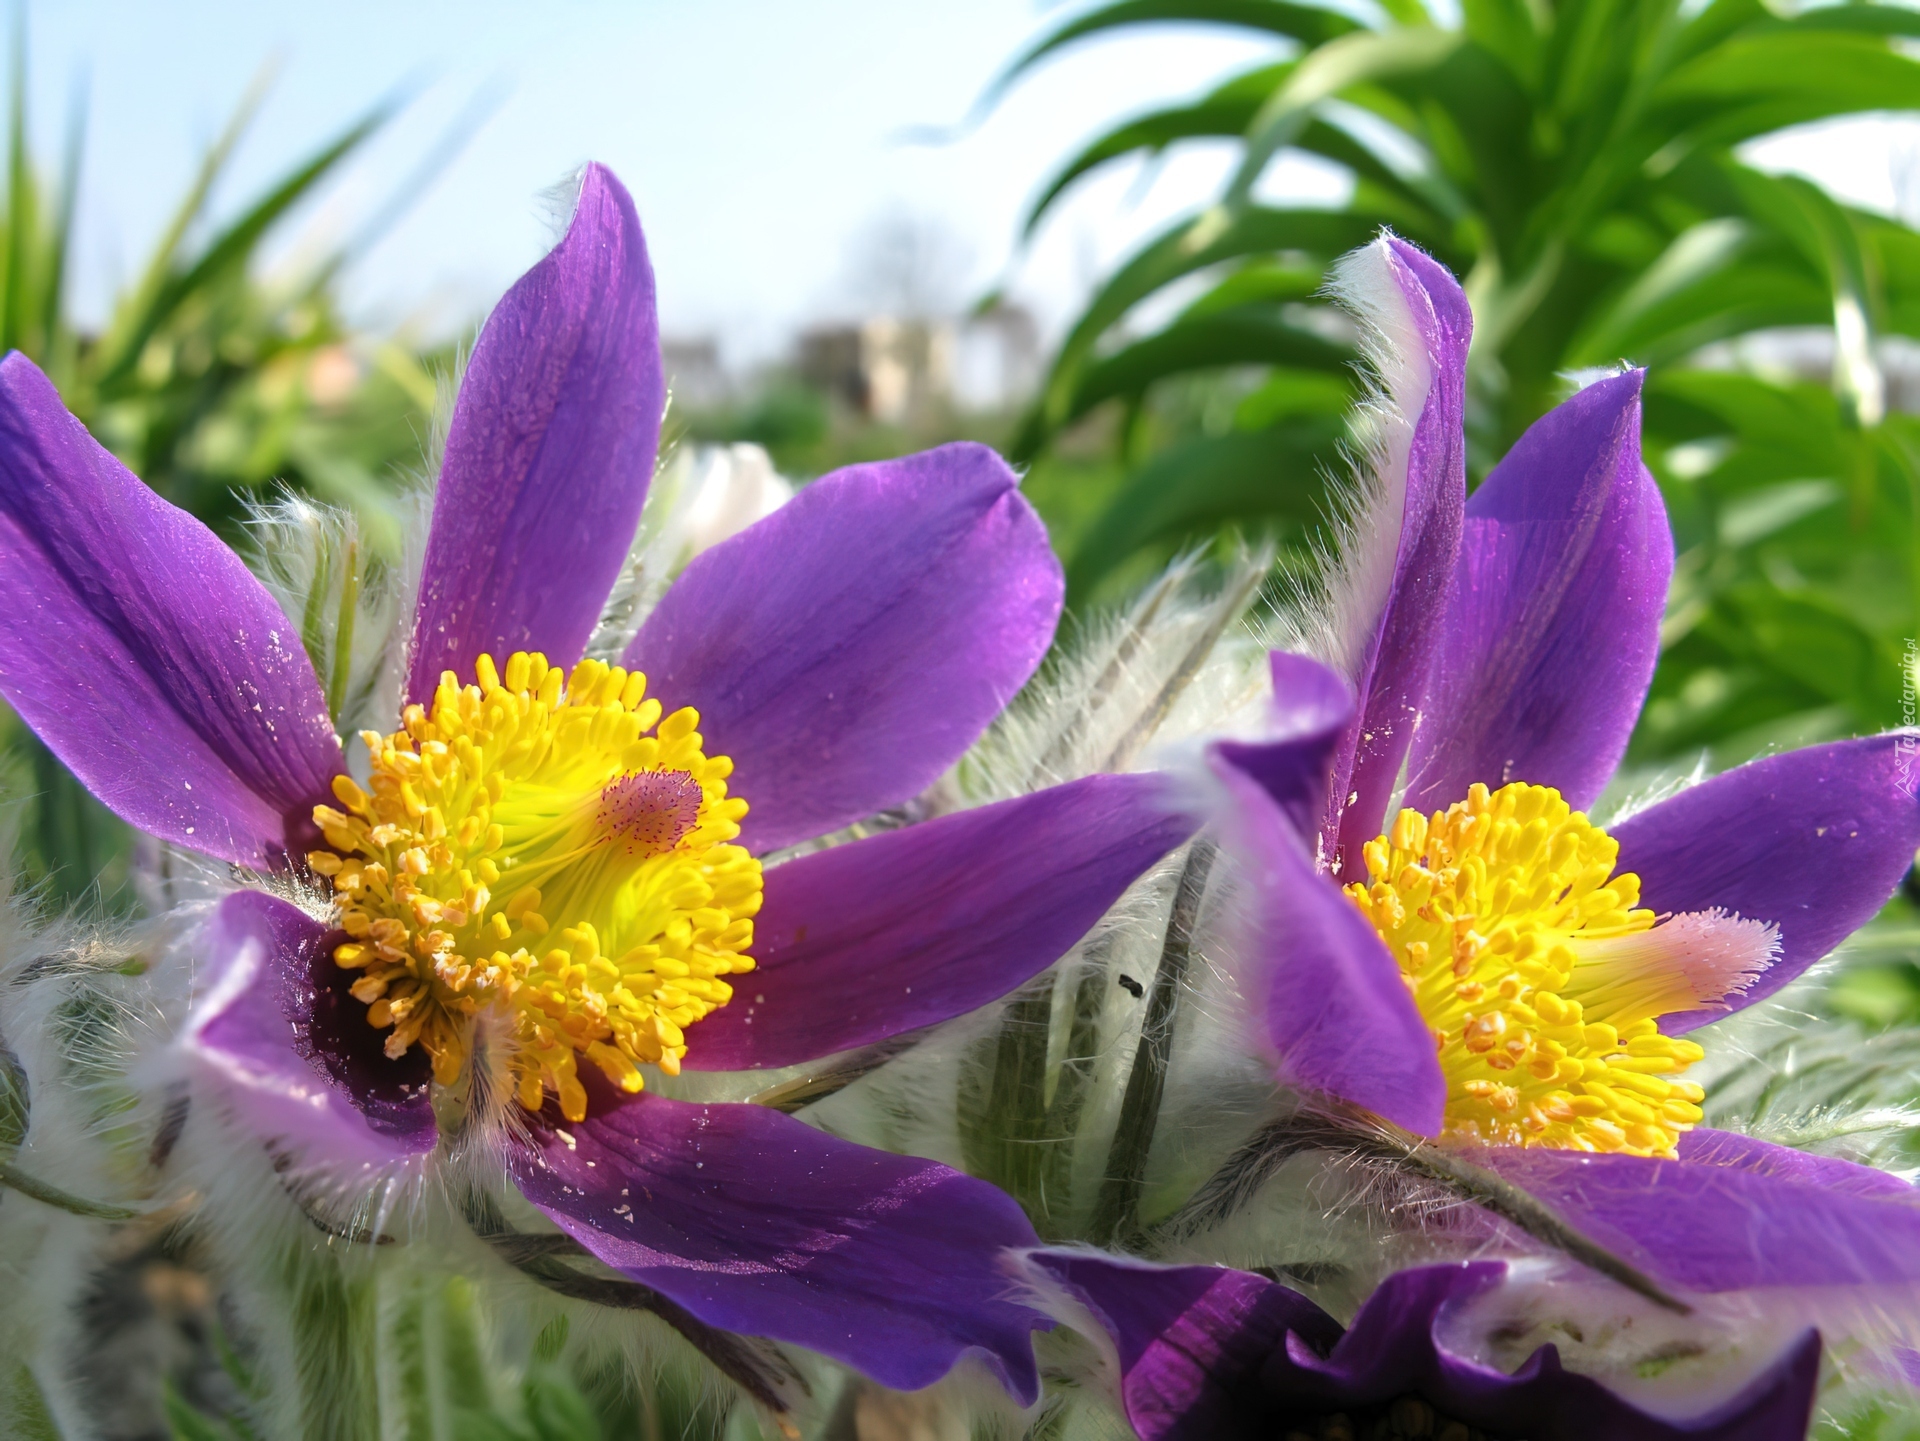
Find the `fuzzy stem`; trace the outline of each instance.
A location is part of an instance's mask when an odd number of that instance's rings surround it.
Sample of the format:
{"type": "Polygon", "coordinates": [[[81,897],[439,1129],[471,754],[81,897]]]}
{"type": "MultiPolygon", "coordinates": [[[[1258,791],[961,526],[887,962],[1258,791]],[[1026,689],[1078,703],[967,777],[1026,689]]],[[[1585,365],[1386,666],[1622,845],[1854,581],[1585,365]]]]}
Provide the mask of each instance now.
{"type": "Polygon", "coordinates": [[[1688,1315],[1692,1309],[1635,1266],[1580,1232],[1541,1200],[1493,1172],[1370,1115],[1336,1102],[1304,1108],[1265,1125],[1229,1157],[1176,1214],[1154,1229],[1161,1235],[1188,1235],[1227,1218],[1253,1197],[1263,1181],[1292,1156],[1319,1151],[1415,1176],[1514,1225],[1525,1234],[1666,1309],[1688,1315]]]}
{"type": "Polygon", "coordinates": [[[1264,578],[1265,568],[1254,566],[1224,601],[1215,601],[1215,614],[1181,659],[1148,708],[1141,713],[1117,743],[1100,770],[1126,771],[1171,712],[1174,704],[1195,678],[1228,628],[1243,616],[1264,578]]]}
{"type": "Polygon", "coordinates": [[[1193,843],[1181,873],[1159,962],[1111,1146],[1101,1188],[1089,1227],[1089,1239],[1099,1246],[1135,1230],[1145,1171],[1161,1105],[1179,1000],[1191,962],[1193,938],[1208,878],[1218,849],[1215,842],[1205,839],[1193,843]]]}
{"type": "Polygon", "coordinates": [[[346,550],[339,604],[334,634],[332,662],[327,699],[329,712],[337,721],[345,702],[351,670],[352,651],[360,581],[357,540],[349,540],[346,550]]]}
{"type": "Polygon", "coordinates": [[[301,1441],[358,1441],[381,1434],[378,1371],[378,1313],[376,1284],[372,1278],[350,1276],[328,1249],[316,1251],[303,1242],[285,1245],[281,1258],[281,1283],[285,1289],[294,1348],[295,1380],[301,1441]]]}
{"type": "Polygon", "coordinates": [[[469,1228],[505,1262],[556,1294],[608,1308],[651,1312],[672,1327],[736,1385],[774,1412],[784,1414],[792,1406],[785,1393],[794,1388],[807,1391],[805,1380],[772,1344],[755,1337],[743,1337],[707,1325],[667,1297],[637,1282],[577,1273],[559,1257],[593,1259],[586,1249],[565,1235],[534,1235],[511,1230],[488,1195],[470,1191],[464,1210],[469,1228]]]}
{"type": "Polygon", "coordinates": [[[851,1053],[819,1070],[766,1089],[749,1097],[751,1103],[790,1114],[827,1099],[888,1063],[916,1045],[929,1033],[931,1027],[922,1027],[890,1037],[851,1053]]]}
{"type": "Polygon", "coordinates": [[[20,1170],[9,1162],[0,1161],[0,1185],[15,1190],[44,1204],[87,1218],[114,1221],[130,1220],[141,1214],[137,1209],[93,1201],[74,1195],[20,1170]]]}

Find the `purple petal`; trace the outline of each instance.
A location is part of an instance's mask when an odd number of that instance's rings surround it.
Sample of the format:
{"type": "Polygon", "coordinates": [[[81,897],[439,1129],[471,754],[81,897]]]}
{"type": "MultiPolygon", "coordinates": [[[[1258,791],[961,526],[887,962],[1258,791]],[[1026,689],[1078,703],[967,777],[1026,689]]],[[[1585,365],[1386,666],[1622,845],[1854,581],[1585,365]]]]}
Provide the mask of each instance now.
{"type": "Polygon", "coordinates": [[[1684,1140],[1680,1159],[1584,1154],[1541,1148],[1477,1149],[1473,1158],[1539,1197],[1579,1231],[1671,1285],[1703,1294],[1766,1287],[1899,1286],[1920,1281],[1920,1202],[1912,1188],[1857,1174],[1867,1169],[1829,1158],[1810,1158],[1748,1138],[1697,1130],[1684,1140]]]}
{"type": "Polygon", "coordinates": [[[470,678],[477,655],[539,650],[564,670],[581,655],[630,549],[655,460],[665,400],[652,271],[634,205],[619,181],[601,165],[588,166],[569,232],[557,247],[515,284],[488,317],[461,385],[437,490],[418,602],[408,694],[415,702],[429,699],[443,669],[470,678]]]}
{"type": "Polygon", "coordinates": [[[948,1019],[989,1003],[1058,959],[1093,926],[1134,879],[1193,832],[1193,822],[1175,812],[1164,779],[1151,775],[1100,775],[801,857],[766,871],[764,904],[756,923],[756,970],[737,981],[735,999],[694,1028],[686,1064],[698,1069],[731,1070],[788,1065],[948,1019]]]}
{"type": "Polygon", "coordinates": [[[1596,799],[1623,755],[1653,672],[1674,553],[1660,491],[1640,459],[1641,372],[1634,371],[1592,385],[1536,422],[1469,501],[1453,596],[1435,644],[1432,680],[1410,757],[1406,807],[1431,813],[1461,800],[1476,781],[1495,788],[1516,780],[1557,788],[1576,809],[1596,799]]]}
{"type": "Polygon", "coordinates": [[[1037,1250],[1026,1254],[1022,1262],[1041,1277],[1044,1289],[1060,1288],[1085,1307],[1114,1340],[1120,1366],[1122,1400],[1130,1423],[1143,1441],[1263,1441],[1278,1433],[1259,1424],[1271,1405],[1258,1380],[1262,1366],[1292,1331],[1320,1352],[1333,1348],[1342,1333],[1339,1324],[1304,1296],[1252,1274],[1210,1266],[1166,1267],[1089,1252],[1037,1250]]]}
{"type": "Polygon", "coordinates": [[[1002,1249],[1035,1245],[1033,1231],[1014,1201],[994,1188],[930,1161],[872,1150],[824,1134],[783,1113],[745,1104],[691,1104],[647,1095],[623,1097],[590,1074],[588,1120],[535,1126],[533,1146],[513,1150],[509,1161],[522,1192],[596,1256],[718,1328],[807,1346],[896,1389],[917,1389],[938,1380],[964,1355],[977,1351],[1025,1404],[1038,1392],[1029,1333],[1046,1319],[1009,1299],[1011,1282],[1000,1266],[1002,1249]]]}
{"type": "Polygon", "coordinates": [[[263,867],[284,861],[290,836],[309,833],[311,806],[326,799],[341,757],[317,678],[288,618],[235,555],[196,519],[159,498],[90,437],[33,363],[16,351],[0,363],[0,691],[47,745],[111,810],[153,835],[235,863],[263,867]]]}
{"type": "Polygon", "coordinates": [[[697,707],[709,753],[729,755],[736,765],[735,793],[750,801],[742,843],[761,853],[827,833],[918,794],[963,752],[1028,679],[1051,642],[1062,600],[1063,578],[1042,526],[1001,458],[979,444],[954,444],[896,461],[851,467],[812,483],[779,511],[694,559],[643,626],[624,663],[644,672],[663,705],[697,707]]]}
{"type": "MultiPolygon", "coordinates": [[[[1263,782],[1219,746],[1211,758],[1212,769],[1229,793],[1224,835],[1239,863],[1247,891],[1245,951],[1252,967],[1250,998],[1261,1010],[1283,1074],[1293,1082],[1335,1094],[1420,1135],[1439,1133],[1446,1092],[1434,1039],[1406,989],[1398,964],[1371,926],[1331,880],[1317,872],[1300,832],[1263,782]]],[[[1309,766],[1318,763],[1298,742],[1286,742],[1309,766]]]]}
{"type": "Polygon", "coordinates": [[[1682,1134],[1677,1147],[1680,1160],[1700,1164],[1727,1166],[1755,1171],[1822,1188],[1872,1197],[1910,1202],[1920,1199],[1911,1183],[1885,1171],[1837,1158],[1821,1156],[1734,1133],[1698,1128],[1682,1134]]]}
{"type": "Polygon", "coordinates": [[[1122,1393],[1129,1419],[1144,1441],[1264,1441],[1338,1412],[1363,1421],[1403,1396],[1419,1397],[1441,1413],[1438,1423],[1460,1422],[1501,1435],[1553,1438],[1557,1441],[1798,1441],[1805,1431],[1819,1371],[1820,1339],[1810,1331],[1731,1402],[1684,1422],[1666,1421],[1638,1409],[1591,1378],[1563,1371],[1553,1346],[1541,1347],[1511,1376],[1452,1352],[1442,1342],[1451,1314],[1501,1283],[1506,1269],[1498,1261],[1424,1267],[1393,1274],[1368,1298],[1346,1332],[1304,1297],[1253,1275],[1209,1267],[1158,1268],[1084,1253],[1036,1251],[1023,1261],[1084,1305],[1114,1338],[1122,1375],[1122,1393]]]}
{"type": "Polygon", "coordinates": [[[1462,290],[1444,267],[1407,242],[1387,237],[1375,251],[1395,292],[1382,300],[1393,329],[1423,353],[1396,358],[1424,373],[1427,383],[1404,458],[1389,453],[1383,481],[1385,510],[1370,541],[1394,547],[1388,584],[1359,653],[1355,673],[1359,712],[1336,756],[1327,849],[1342,880],[1365,879],[1361,848],[1381,832],[1384,813],[1411,742],[1431,663],[1431,641],[1451,589],[1465,503],[1464,378],[1473,318],[1462,290]]]}
{"type": "Polygon", "coordinates": [[[1326,812],[1331,758],[1354,711],[1353,693],[1335,672],[1306,656],[1275,651],[1269,655],[1273,687],[1272,734],[1258,743],[1222,742],[1215,748],[1227,761],[1256,780],[1280,808],[1295,831],[1302,837],[1318,837],[1320,821],[1326,812]]]}
{"type": "MultiPolygon", "coordinates": [[[[1618,870],[1640,876],[1643,905],[1663,914],[1715,909],[1780,927],[1780,958],[1756,983],[1727,1000],[1736,1009],[1762,999],[1802,973],[1873,916],[1893,893],[1920,845],[1920,802],[1915,801],[1913,737],[1892,734],[1817,746],[1754,761],[1656,804],[1611,828],[1620,845],[1618,870]]],[[[1726,1014],[1715,1009],[1677,1013],[1660,1019],[1667,1033],[1684,1032],[1726,1014]]]]}
{"type": "Polygon", "coordinates": [[[190,1024],[190,1047],[196,1059],[219,1079],[240,1117],[260,1136],[302,1154],[305,1160],[377,1168],[432,1150],[438,1138],[429,1095],[429,1068],[424,1052],[417,1048],[396,1062],[384,1056],[384,1034],[367,1023],[367,1008],[347,993],[354,976],[333,963],[332,949],[341,936],[284,901],[260,892],[241,891],[222,900],[208,927],[206,988],[190,1024]]]}

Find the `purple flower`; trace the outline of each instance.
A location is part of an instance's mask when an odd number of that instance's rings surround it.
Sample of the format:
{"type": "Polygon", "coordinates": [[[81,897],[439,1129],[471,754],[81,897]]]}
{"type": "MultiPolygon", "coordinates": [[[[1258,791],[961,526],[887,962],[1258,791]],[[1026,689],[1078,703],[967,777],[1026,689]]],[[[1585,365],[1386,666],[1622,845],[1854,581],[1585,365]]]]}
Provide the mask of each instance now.
{"type": "Polygon", "coordinates": [[[479,338],[452,418],[414,614],[403,711],[392,734],[366,733],[371,779],[351,780],[312,666],[276,602],[204,527],[156,497],[91,438],[23,355],[0,362],[0,691],[96,796],[155,837],[249,868],[331,880],[340,926],[258,889],[228,895],[209,922],[190,1049],[244,1123],[305,1165],[380,1175],[436,1149],[430,1081],[461,1078],[478,1051],[500,1058],[521,1107],[506,1162],[521,1191],[591,1252],[708,1325],[808,1345],[896,1387],[921,1387],[977,1348],[1022,1397],[1036,1387],[1028,1334],[1043,1318],[1006,1297],[995,1254],[1034,1235],[1006,1196],[942,1166],[849,1145],[768,1108],[683,1102],[644,1092],[640,1067],[742,1070],[787,1065],[904,1033],[990,1002],[1058,958],[1186,831],[1151,776],[1101,775],[767,866],[757,859],[910,800],[952,764],[1027,679],[1052,641],[1063,585],[1041,525],[998,456],[972,444],[840,471],[691,562],[616,666],[581,658],[629,551],[653,468],[665,398],[651,269],[631,199],[607,170],[589,167],[569,233],[500,301],[479,338]]]}
{"type": "Polygon", "coordinates": [[[1555,1345],[1542,1345],[1511,1374],[1466,1351],[1473,1303],[1500,1286],[1509,1268],[1497,1260],[1421,1267],[1392,1274],[1371,1294],[1346,1329],[1300,1293],[1253,1274],[1208,1266],[1160,1267],[1086,1252],[1034,1251],[1024,1258],[1026,1269],[1062,1319],[1104,1329],[1112,1344],[1122,1403],[1142,1441],[1255,1441],[1297,1431],[1325,1435],[1314,1423],[1345,1415],[1349,1434],[1467,1436],[1470,1427],[1492,1437],[1590,1441],[1797,1441],[1805,1434],[1820,1369],[1820,1337],[1805,1330],[1735,1395],[1674,1420],[1635,1406],[1590,1377],[1563,1370],[1555,1345]],[[1369,1429],[1384,1420],[1391,1432],[1369,1429]]]}
{"type": "Polygon", "coordinates": [[[1681,1075],[1703,1053],[1683,1033],[1774,993],[1870,918],[1891,894],[1920,844],[1920,815],[1895,734],[1828,744],[1756,760],[1600,829],[1583,814],[1619,764],[1651,677],[1674,552],[1659,492],[1639,455],[1641,374],[1632,371],[1591,385],[1535,424],[1469,500],[1465,495],[1461,400],[1471,315],[1454,279],[1417,249],[1389,237],[1350,260],[1345,281],[1377,331],[1386,390],[1374,481],[1333,606],[1343,625],[1324,648],[1338,669],[1296,654],[1273,655],[1274,735],[1257,744],[1220,742],[1210,754],[1245,873],[1254,1008],[1281,1077],[1458,1149],[1543,1198],[1569,1222],[1681,1289],[1904,1283],[1920,1278],[1920,1209],[1898,1180],[1696,1127],[1704,1095],[1681,1075]],[[1385,814],[1402,773],[1406,810],[1385,814]]]}

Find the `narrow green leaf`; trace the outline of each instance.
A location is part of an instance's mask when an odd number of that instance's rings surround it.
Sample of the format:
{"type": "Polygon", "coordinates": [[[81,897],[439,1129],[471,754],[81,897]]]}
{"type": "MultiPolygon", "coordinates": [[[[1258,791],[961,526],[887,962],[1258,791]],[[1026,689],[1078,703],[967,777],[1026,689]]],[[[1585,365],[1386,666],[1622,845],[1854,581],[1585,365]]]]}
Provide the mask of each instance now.
{"type": "Polygon", "coordinates": [[[223,271],[246,263],[269,228],[392,118],[398,103],[384,99],[321,149],[283,177],[210,242],[186,269],[162,276],[140,314],[118,336],[114,362],[104,370],[99,384],[105,389],[124,379],[147,341],[181,302],[223,271]]]}
{"type": "Polygon", "coordinates": [[[332,641],[332,658],[327,695],[329,714],[337,718],[341,713],[346,697],[351,672],[354,637],[361,578],[361,562],[357,540],[348,540],[342,570],[341,589],[332,641]]]}
{"type": "Polygon", "coordinates": [[[30,1116],[30,1094],[28,1077],[17,1056],[7,1045],[4,1036],[0,1036],[0,1162],[10,1161],[26,1138],[30,1116]]]}
{"type": "Polygon", "coordinates": [[[172,1435],[172,1441],[234,1441],[233,1435],[228,1429],[194,1409],[179,1393],[170,1378],[163,1383],[162,1408],[172,1435]]]}
{"type": "Polygon", "coordinates": [[[1151,385],[1172,375],[1232,365],[1282,365],[1299,369],[1343,373],[1354,363],[1353,351],[1290,322],[1274,307],[1246,307],[1182,320],[1088,367],[1060,419],[1067,424],[1104,402],[1119,396],[1138,395],[1151,385]]]}
{"type": "Polygon", "coordinates": [[[200,217],[213,188],[262,101],[272,79],[272,67],[263,67],[239,102],[226,127],[204,155],[191,186],[181,200],[157,244],[138,285],[116,305],[115,315],[99,342],[102,371],[113,375],[133,364],[140,347],[158,325],[157,300],[176,269],[179,250],[189,230],[200,217]]]}
{"type": "Polygon", "coordinates": [[[334,1254],[303,1239],[288,1244],[281,1253],[280,1274],[285,1300],[284,1316],[292,1332],[301,1441],[362,1441],[379,1433],[377,1289],[372,1277],[350,1275],[334,1254]]]}
{"type": "Polygon", "coordinates": [[[1225,524],[1282,529],[1313,525],[1325,512],[1325,477],[1338,459],[1341,427],[1326,419],[1264,431],[1200,438],[1170,448],[1149,460],[1131,478],[1067,560],[1069,594],[1078,598],[1091,594],[1107,574],[1142,547],[1157,544],[1171,548],[1211,537],[1225,524]]]}
{"type": "Polygon", "coordinates": [[[1103,1175],[1103,1181],[1089,1225],[1088,1239],[1097,1245],[1108,1245],[1135,1232],[1144,1176],[1158,1120],[1179,1005],[1186,983],[1199,911],[1217,849],[1210,839],[1192,844],[1181,871],[1165,937],[1103,1175]]]}
{"type": "Polygon", "coordinates": [[[33,1372],[27,1364],[14,1364],[8,1373],[0,1373],[0,1434],[18,1441],[62,1441],[61,1433],[33,1372]]]}
{"type": "Polygon", "coordinates": [[[1207,23],[1259,30],[1316,46],[1361,28],[1359,23],[1331,8],[1279,0],[1121,0],[1079,16],[1049,33],[1010,64],[988,88],[975,110],[988,109],[1020,77],[1046,57],[1079,40],[1113,30],[1158,23],[1207,23]]]}
{"type": "Polygon", "coordinates": [[[1139,150],[1157,152],[1182,139],[1240,136],[1271,94],[1295,68],[1292,61],[1262,67],[1233,78],[1193,104],[1166,108],[1131,119],[1090,143],[1055,174],[1034,203],[1022,225],[1022,238],[1030,238],[1049,207],[1074,181],[1109,161],[1139,150]]]}
{"type": "Polygon", "coordinates": [[[427,1328],[427,1302],[417,1285],[397,1300],[383,1346],[384,1358],[391,1366],[399,1407],[398,1424],[402,1441],[437,1441],[434,1424],[434,1396],[427,1328]]]}

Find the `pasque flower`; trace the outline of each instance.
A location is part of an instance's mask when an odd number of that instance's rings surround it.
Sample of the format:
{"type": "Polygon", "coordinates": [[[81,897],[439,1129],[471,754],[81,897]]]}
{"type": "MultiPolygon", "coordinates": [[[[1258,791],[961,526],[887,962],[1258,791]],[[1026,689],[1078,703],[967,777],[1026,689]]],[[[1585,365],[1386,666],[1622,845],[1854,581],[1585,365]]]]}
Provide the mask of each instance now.
{"type": "Polygon", "coordinates": [[[1453,277],[1419,250],[1390,237],[1349,259],[1344,284],[1373,328],[1385,391],[1375,466],[1321,660],[1275,653],[1273,734],[1258,743],[1221,742],[1210,753],[1246,876],[1248,961],[1263,1038],[1283,1078],[1462,1153],[1528,1189],[1589,1237],[1684,1290],[1920,1281],[1920,1211],[1906,1185],[1876,1172],[1701,1128],[1703,1093],[1683,1073],[1703,1053],[1684,1033],[1776,992],[1872,916],[1891,894],[1920,844],[1920,815],[1893,734],[1838,742],[1762,758],[1655,803],[1604,830],[1584,814],[1619,764],[1653,670],[1674,549],[1659,492],[1639,455],[1639,372],[1592,383],[1534,425],[1470,498],[1465,497],[1462,399],[1471,314],[1453,277]],[[1404,774],[1402,810],[1386,813],[1404,774]]]}
{"type": "Polygon", "coordinates": [[[1668,1418],[1641,1408],[1588,1376],[1563,1370],[1555,1345],[1542,1345],[1512,1373],[1494,1367],[1462,1345],[1464,1314],[1477,1298],[1501,1286],[1509,1266],[1499,1260],[1423,1266],[1389,1275],[1344,1329],[1303,1294],[1254,1274],[1211,1266],[1158,1266],[1086,1252],[1044,1250],[1027,1253],[1021,1264],[1062,1320],[1107,1333],[1126,1416],[1143,1441],[1252,1441],[1282,1435],[1482,1436],[1585,1441],[1797,1441],[1805,1433],[1820,1369],[1820,1338],[1805,1331],[1731,1397],[1668,1418]]]}
{"type": "Polygon", "coordinates": [[[843,1143],[771,1108],[670,1100],[645,1089],[643,1073],[780,1067],[922,1027],[991,1001],[1054,961],[1185,831],[1150,776],[1103,775],[771,863],[760,859],[909,801],[948,768],[1027,679],[1052,640],[1063,588],[1043,530],[998,456],[971,444],[837,472],[689,564],[616,665],[581,657],[629,553],[655,457],[665,399],[651,270],[632,201],[607,170],[589,167],[567,236],[506,295],[484,326],[459,393],[438,483],[395,728],[364,734],[369,770],[350,779],[315,673],[287,618],[231,551],[131,476],[72,419],[43,375],[18,353],[0,363],[0,692],[104,803],[154,836],[280,880],[226,896],[205,928],[189,1050],[232,1114],[301,1165],[372,1176],[435,1151],[433,1084],[459,1081],[483,1051],[502,1060],[517,1106],[504,1153],[519,1189],[590,1251],[712,1326],[806,1344],[899,1387],[924,1386],[975,1347],[1025,1396],[1035,1387],[1028,1332],[1041,1318],[1005,1297],[995,1253],[1033,1235],[1011,1200],[942,1166],[843,1143]]]}

